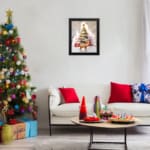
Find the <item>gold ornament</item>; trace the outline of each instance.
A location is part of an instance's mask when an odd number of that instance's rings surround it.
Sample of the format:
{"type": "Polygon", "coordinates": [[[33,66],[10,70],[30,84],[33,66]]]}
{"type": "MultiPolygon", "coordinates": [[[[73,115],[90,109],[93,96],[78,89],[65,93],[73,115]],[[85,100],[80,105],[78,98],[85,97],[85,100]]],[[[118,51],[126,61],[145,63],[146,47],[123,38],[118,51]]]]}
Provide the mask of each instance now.
{"type": "Polygon", "coordinates": [[[2,33],[3,35],[7,35],[8,33],[5,29],[2,33]]]}
{"type": "Polygon", "coordinates": [[[4,105],[8,105],[8,101],[6,100],[4,100],[3,103],[4,105]]]}
{"type": "Polygon", "coordinates": [[[23,101],[23,102],[27,104],[29,101],[26,96],[25,98],[24,96],[23,101]]]}
{"type": "Polygon", "coordinates": [[[8,97],[7,100],[9,102],[11,102],[12,98],[11,100],[11,97],[8,97]]]}
{"type": "Polygon", "coordinates": [[[0,80],[3,79],[4,79],[4,74],[0,74],[0,80]]]}
{"type": "Polygon", "coordinates": [[[6,88],[9,88],[9,84],[6,84],[6,88]]]}

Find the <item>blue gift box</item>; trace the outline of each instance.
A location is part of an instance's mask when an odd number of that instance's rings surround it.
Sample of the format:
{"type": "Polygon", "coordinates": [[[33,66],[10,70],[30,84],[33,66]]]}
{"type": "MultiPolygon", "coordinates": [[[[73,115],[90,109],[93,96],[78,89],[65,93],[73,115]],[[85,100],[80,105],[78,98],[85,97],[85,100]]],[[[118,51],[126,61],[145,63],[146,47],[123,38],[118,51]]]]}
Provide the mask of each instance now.
{"type": "Polygon", "coordinates": [[[25,136],[26,138],[29,137],[34,137],[38,135],[38,125],[37,120],[33,120],[25,118],[22,118],[21,121],[25,122],[26,126],[26,132],[25,136]]]}

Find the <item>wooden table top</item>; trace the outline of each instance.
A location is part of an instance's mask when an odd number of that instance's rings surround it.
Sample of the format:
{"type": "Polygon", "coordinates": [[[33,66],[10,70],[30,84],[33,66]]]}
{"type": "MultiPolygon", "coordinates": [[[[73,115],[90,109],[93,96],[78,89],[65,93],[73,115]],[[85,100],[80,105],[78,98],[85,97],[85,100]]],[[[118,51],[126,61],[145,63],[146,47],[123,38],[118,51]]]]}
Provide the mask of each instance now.
{"type": "Polygon", "coordinates": [[[105,122],[93,123],[86,123],[78,120],[80,119],[77,117],[73,118],[70,120],[75,124],[83,126],[92,127],[107,128],[127,128],[134,127],[140,124],[140,120],[137,118],[135,118],[135,122],[133,123],[126,124],[118,123],[105,122]]]}

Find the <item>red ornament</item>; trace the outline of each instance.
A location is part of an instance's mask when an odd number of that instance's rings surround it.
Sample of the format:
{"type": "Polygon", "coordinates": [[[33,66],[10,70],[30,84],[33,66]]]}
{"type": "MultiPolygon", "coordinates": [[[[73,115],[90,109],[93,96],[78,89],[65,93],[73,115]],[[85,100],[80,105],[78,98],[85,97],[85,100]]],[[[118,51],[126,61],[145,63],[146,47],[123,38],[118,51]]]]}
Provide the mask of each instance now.
{"type": "Polygon", "coordinates": [[[18,60],[16,55],[15,57],[14,55],[13,60],[16,61],[18,60]]]}
{"type": "Polygon", "coordinates": [[[3,93],[3,89],[1,87],[0,89],[0,93],[3,93]]]}
{"type": "Polygon", "coordinates": [[[17,43],[20,43],[21,42],[21,38],[19,37],[17,37],[16,40],[17,43]]]}
{"type": "Polygon", "coordinates": [[[14,83],[12,83],[10,84],[11,88],[15,88],[16,86],[16,84],[14,83]]]}
{"type": "Polygon", "coordinates": [[[6,46],[8,46],[12,43],[11,42],[10,40],[6,40],[5,43],[6,46]]]}
{"type": "Polygon", "coordinates": [[[79,119],[81,120],[85,120],[83,119],[87,117],[87,113],[86,104],[85,95],[84,97],[83,95],[81,104],[80,108],[79,119]]]}
{"type": "Polygon", "coordinates": [[[34,94],[31,96],[33,101],[34,100],[36,99],[36,95],[34,94]]]}
{"type": "Polygon", "coordinates": [[[27,81],[25,80],[21,80],[20,83],[20,85],[25,86],[27,83],[27,81]]]}
{"type": "Polygon", "coordinates": [[[24,96],[25,98],[25,93],[21,92],[20,96],[23,98],[24,96]]]}
{"type": "Polygon", "coordinates": [[[7,112],[7,115],[14,115],[14,110],[13,109],[9,109],[7,112]]]}

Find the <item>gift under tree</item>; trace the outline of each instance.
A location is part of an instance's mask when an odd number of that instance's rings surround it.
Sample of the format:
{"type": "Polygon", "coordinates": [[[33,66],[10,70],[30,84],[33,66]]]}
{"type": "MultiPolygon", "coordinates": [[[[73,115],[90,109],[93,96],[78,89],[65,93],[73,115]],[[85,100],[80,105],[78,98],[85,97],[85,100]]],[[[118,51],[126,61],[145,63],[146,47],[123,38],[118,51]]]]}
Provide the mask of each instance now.
{"type": "Polygon", "coordinates": [[[5,23],[0,25],[0,114],[3,118],[3,120],[7,122],[11,120],[10,119],[27,114],[31,114],[31,115],[35,120],[37,116],[37,107],[35,102],[36,96],[34,93],[36,88],[32,86],[31,81],[31,77],[29,73],[28,68],[26,64],[26,59],[27,57],[23,47],[22,48],[21,42],[21,38],[20,38],[16,27],[13,25],[12,20],[12,12],[13,11],[10,10],[6,11],[7,17],[7,19],[5,23]]]}

